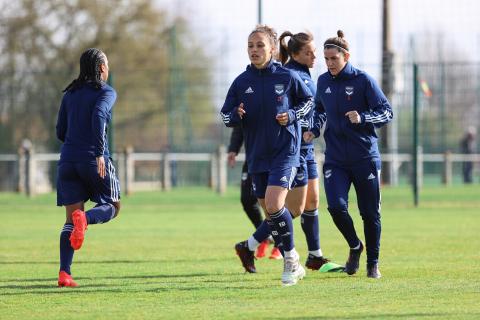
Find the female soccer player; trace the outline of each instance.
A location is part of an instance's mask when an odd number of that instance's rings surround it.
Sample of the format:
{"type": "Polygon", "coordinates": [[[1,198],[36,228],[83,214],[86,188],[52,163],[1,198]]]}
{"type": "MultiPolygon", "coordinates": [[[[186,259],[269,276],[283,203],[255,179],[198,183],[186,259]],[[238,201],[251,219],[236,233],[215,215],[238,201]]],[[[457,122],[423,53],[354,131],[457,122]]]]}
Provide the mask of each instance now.
{"type": "MultiPolygon", "coordinates": [[[[312,270],[319,270],[323,264],[330,261],[324,258],[320,246],[319,235],[318,212],[318,200],[319,194],[317,164],[315,160],[313,145],[312,141],[307,142],[302,138],[300,154],[300,166],[297,171],[293,184],[293,188],[288,193],[286,200],[286,206],[292,214],[292,219],[301,215],[301,224],[306,237],[309,253],[305,266],[312,270]]],[[[279,58],[283,65],[287,68],[296,71],[314,96],[316,88],[311,78],[309,68],[314,67],[315,57],[315,46],[312,35],[308,33],[299,33],[294,35],[290,32],[286,31],[279,38],[280,45],[279,58]],[[285,37],[290,37],[287,45],[285,42],[285,37]]],[[[258,243],[264,241],[268,236],[270,232],[269,224],[264,223],[258,227],[256,232],[247,240],[252,248],[258,243]]],[[[311,114],[313,110],[313,99],[307,103],[311,106],[301,110],[306,111],[306,115],[297,115],[303,132],[307,132],[313,124],[311,114]]]]}
{"type": "MultiPolygon", "coordinates": [[[[318,214],[319,193],[317,164],[315,158],[314,147],[312,141],[307,142],[302,138],[300,157],[300,164],[293,184],[293,188],[289,193],[286,200],[287,206],[291,211],[294,217],[301,215],[301,225],[306,237],[307,244],[309,252],[305,266],[312,270],[318,270],[321,266],[330,260],[324,258],[320,245],[318,214]]],[[[282,64],[287,68],[296,71],[314,96],[316,91],[316,86],[311,78],[309,68],[313,68],[315,61],[315,44],[312,34],[301,32],[293,35],[290,31],[284,31],[279,39],[280,43],[279,57],[282,64]],[[290,37],[288,43],[284,43],[286,37],[290,37]]],[[[302,133],[308,132],[312,126],[312,118],[310,115],[305,117],[306,119],[300,121],[302,133]]],[[[313,106],[313,98],[310,104],[313,106]]]]}
{"type": "Polygon", "coordinates": [[[326,146],[324,168],[324,186],[327,198],[328,208],[334,222],[346,240],[350,248],[349,256],[344,269],[350,276],[358,272],[360,255],[364,249],[363,243],[357,236],[352,219],[348,211],[348,194],[351,184],[355,187],[358,207],[363,220],[367,254],[367,276],[371,278],[380,278],[381,274],[378,268],[381,229],[380,210],[380,178],[381,162],[375,129],[391,121],[393,114],[390,104],[374,79],[364,72],[353,67],[348,61],[350,56],[348,43],[344,38],[343,32],[339,30],[336,37],[329,38],[324,43],[324,56],[328,71],[318,78],[315,101],[318,112],[318,119],[308,139],[319,134],[322,126],[326,122],[324,135],[326,146]]]}
{"type": "MultiPolygon", "coordinates": [[[[304,107],[312,96],[308,89],[295,72],[286,69],[272,59],[277,43],[277,33],[269,26],[261,25],[254,29],[248,37],[248,53],[251,63],[246,70],[235,79],[230,88],[221,112],[224,123],[228,126],[241,125],[244,133],[248,170],[251,174],[255,193],[261,205],[267,214],[276,237],[280,236],[285,256],[282,284],[287,286],[296,284],[298,280],[304,277],[305,271],[299,262],[299,256],[295,249],[291,214],[285,207],[285,199],[299,165],[299,157],[301,133],[297,117],[298,109],[304,107]]],[[[248,243],[244,241],[236,245],[236,250],[245,268],[248,272],[253,260],[253,250],[249,250],[248,243]]]]}
{"type": "Polygon", "coordinates": [[[58,286],[63,287],[76,287],[77,283],[71,277],[70,267],[72,263],[74,251],[80,249],[83,243],[86,229],[88,224],[105,223],[117,216],[120,209],[120,194],[119,183],[110,158],[107,141],[107,126],[111,118],[112,109],[116,99],[116,91],[105,83],[108,77],[109,70],[107,56],[100,50],[91,47],[81,54],[80,61],[80,73],[77,79],[73,80],[65,89],[58,116],[56,131],[58,139],[63,142],[58,168],[57,189],[57,205],[66,207],[66,221],[60,236],[60,268],[58,286]],[[89,200],[98,204],[93,208],[84,213],[84,203],[89,200]]]}

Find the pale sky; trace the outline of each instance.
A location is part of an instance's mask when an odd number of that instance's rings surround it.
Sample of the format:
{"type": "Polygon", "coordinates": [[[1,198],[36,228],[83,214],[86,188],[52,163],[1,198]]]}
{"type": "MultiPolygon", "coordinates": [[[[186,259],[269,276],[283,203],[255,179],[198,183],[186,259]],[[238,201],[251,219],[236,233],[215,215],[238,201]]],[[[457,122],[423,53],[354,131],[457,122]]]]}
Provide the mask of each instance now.
{"type": "MultiPolygon", "coordinates": [[[[398,61],[411,61],[416,51],[416,61],[437,61],[442,58],[451,61],[480,62],[480,23],[477,18],[480,11],[480,1],[472,0],[391,0],[391,19],[392,45],[398,61]],[[412,50],[414,42],[416,50],[412,50]]],[[[263,22],[275,28],[279,34],[286,30],[294,33],[306,30],[312,31],[316,40],[318,59],[312,73],[313,78],[326,71],[321,53],[321,45],[325,39],[335,36],[338,29],[342,29],[350,46],[352,64],[379,78],[381,58],[381,0],[339,0],[333,1],[311,0],[263,0],[263,22]]],[[[194,32],[203,43],[207,55],[212,58],[212,64],[223,70],[216,80],[228,86],[249,62],[246,50],[247,36],[257,23],[258,0],[155,0],[160,7],[168,9],[171,16],[180,12],[189,22],[194,32]]],[[[218,85],[216,95],[224,95],[224,85],[218,85]]]]}

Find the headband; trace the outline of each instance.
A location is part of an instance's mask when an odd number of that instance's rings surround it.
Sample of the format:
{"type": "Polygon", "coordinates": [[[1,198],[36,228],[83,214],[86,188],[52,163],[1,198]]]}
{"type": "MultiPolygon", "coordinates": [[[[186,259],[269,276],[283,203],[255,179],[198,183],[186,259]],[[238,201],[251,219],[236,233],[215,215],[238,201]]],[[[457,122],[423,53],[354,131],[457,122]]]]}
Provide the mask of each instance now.
{"type": "Polygon", "coordinates": [[[325,44],[324,47],[324,49],[327,49],[331,47],[335,47],[344,51],[348,52],[348,49],[346,49],[340,46],[333,44],[325,44]]]}

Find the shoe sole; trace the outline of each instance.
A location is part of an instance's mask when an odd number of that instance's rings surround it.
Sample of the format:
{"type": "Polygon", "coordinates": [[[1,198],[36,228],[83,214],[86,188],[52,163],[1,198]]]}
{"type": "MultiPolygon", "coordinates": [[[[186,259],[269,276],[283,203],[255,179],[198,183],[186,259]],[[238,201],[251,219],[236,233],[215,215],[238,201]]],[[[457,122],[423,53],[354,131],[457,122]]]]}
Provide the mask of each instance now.
{"type": "Polygon", "coordinates": [[[85,224],[85,228],[81,227],[85,221],[83,220],[86,220],[85,215],[82,211],[80,214],[77,210],[72,214],[72,218],[74,226],[72,233],[70,237],[70,243],[73,249],[75,250],[79,250],[82,246],[84,241],[86,228],[86,222],[85,224]]]}
{"type": "Polygon", "coordinates": [[[58,286],[59,287],[77,287],[78,285],[78,284],[74,282],[66,283],[60,283],[59,281],[58,286]]]}
{"type": "Polygon", "coordinates": [[[300,266],[301,270],[300,275],[296,278],[295,282],[291,283],[284,283],[282,280],[282,286],[287,287],[292,286],[297,284],[299,280],[303,280],[306,274],[306,272],[304,268],[300,266]]]}
{"type": "Polygon", "coordinates": [[[283,260],[283,258],[280,254],[280,256],[270,256],[269,259],[274,260],[283,260]]]}

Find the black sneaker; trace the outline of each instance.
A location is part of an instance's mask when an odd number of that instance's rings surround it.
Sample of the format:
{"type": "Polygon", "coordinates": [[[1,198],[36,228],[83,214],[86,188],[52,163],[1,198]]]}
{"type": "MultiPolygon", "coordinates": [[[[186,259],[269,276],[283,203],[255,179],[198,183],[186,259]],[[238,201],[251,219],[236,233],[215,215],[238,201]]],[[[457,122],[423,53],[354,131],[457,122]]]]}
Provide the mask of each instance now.
{"type": "Polygon", "coordinates": [[[345,272],[350,275],[354,274],[358,271],[359,267],[359,262],[361,254],[364,250],[364,246],[362,242],[360,240],[360,248],[358,249],[350,249],[349,257],[348,260],[345,265],[345,272]]]}
{"type": "Polygon", "coordinates": [[[329,262],[330,260],[321,256],[322,257],[317,257],[311,254],[309,254],[306,261],[305,265],[308,269],[315,270],[319,270],[324,264],[329,262]]]}
{"type": "Polygon", "coordinates": [[[247,241],[243,241],[236,244],[235,247],[236,252],[239,257],[246,272],[251,273],[256,273],[256,269],[254,263],[255,258],[254,256],[254,252],[249,250],[247,241]]]}
{"type": "Polygon", "coordinates": [[[378,264],[376,264],[369,266],[368,264],[367,267],[367,277],[377,279],[381,278],[381,274],[378,267],[378,264]]]}

